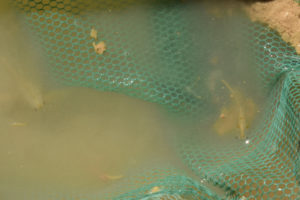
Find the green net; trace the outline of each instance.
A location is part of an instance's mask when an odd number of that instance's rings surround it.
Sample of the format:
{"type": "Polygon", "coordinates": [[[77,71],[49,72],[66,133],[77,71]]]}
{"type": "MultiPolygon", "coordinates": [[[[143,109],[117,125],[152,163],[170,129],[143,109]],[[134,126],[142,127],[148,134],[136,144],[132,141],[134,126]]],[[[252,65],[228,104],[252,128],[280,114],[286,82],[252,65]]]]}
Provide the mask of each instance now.
{"type": "MultiPolygon", "coordinates": [[[[213,95],[206,86],[206,77],[209,77],[215,62],[219,65],[243,65],[243,69],[256,78],[258,88],[267,95],[263,108],[251,131],[245,145],[240,145],[246,141],[239,141],[230,145],[225,141],[221,144],[216,144],[213,138],[205,137],[200,138],[197,130],[191,128],[175,134],[170,140],[178,156],[196,176],[191,176],[173,166],[166,167],[162,164],[150,164],[145,172],[136,172],[131,177],[107,189],[94,194],[80,194],[66,195],[52,191],[44,191],[36,195],[36,199],[182,199],[221,199],[226,198],[204,184],[202,180],[222,188],[229,199],[299,199],[300,163],[300,124],[299,120],[300,102],[300,58],[292,47],[283,41],[277,32],[261,24],[252,22],[243,14],[220,17],[221,13],[209,14],[204,6],[195,6],[179,1],[145,1],[123,0],[110,1],[56,0],[16,0],[13,5],[20,9],[20,18],[30,30],[32,35],[42,48],[48,63],[48,71],[55,81],[72,86],[81,86],[120,93],[162,105],[169,112],[181,120],[197,120],[201,123],[209,123],[208,116],[217,109],[210,103],[213,95]],[[93,26],[98,32],[98,37],[106,43],[107,49],[102,55],[96,54],[90,33],[93,26]],[[215,32],[216,25],[221,30],[230,30],[215,32]],[[223,60],[218,62],[214,57],[223,60]]],[[[237,69],[222,73],[226,76],[241,77],[241,71],[237,69]]]]}

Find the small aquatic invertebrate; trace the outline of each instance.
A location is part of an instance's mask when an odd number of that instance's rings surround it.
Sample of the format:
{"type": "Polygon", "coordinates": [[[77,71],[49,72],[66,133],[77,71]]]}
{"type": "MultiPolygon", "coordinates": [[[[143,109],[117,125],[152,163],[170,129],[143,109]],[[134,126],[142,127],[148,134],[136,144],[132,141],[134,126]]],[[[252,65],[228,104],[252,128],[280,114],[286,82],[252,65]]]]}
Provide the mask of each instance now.
{"type": "Polygon", "coordinates": [[[44,104],[44,100],[39,86],[36,82],[25,76],[23,71],[17,69],[12,66],[8,65],[6,62],[6,60],[2,59],[3,62],[4,60],[4,64],[2,65],[8,73],[8,75],[12,77],[15,83],[17,88],[16,88],[20,93],[24,99],[31,107],[37,110],[41,108],[44,104]]]}
{"type": "Polygon", "coordinates": [[[230,92],[230,96],[232,100],[230,104],[230,105],[222,107],[221,112],[219,119],[215,122],[214,127],[214,128],[218,134],[222,135],[226,133],[234,131],[235,127],[237,126],[240,132],[239,137],[241,139],[245,139],[246,137],[245,132],[247,128],[252,121],[256,112],[256,106],[252,99],[248,99],[244,97],[244,95],[237,90],[232,88],[225,80],[222,80],[222,82],[229,91],[230,92]]]}
{"type": "Polygon", "coordinates": [[[26,126],[28,124],[21,122],[15,122],[11,123],[11,126],[18,127],[22,126],[26,126]]]}
{"type": "Polygon", "coordinates": [[[202,97],[200,95],[196,94],[196,93],[192,88],[196,85],[198,81],[201,81],[199,80],[201,79],[199,75],[196,80],[193,82],[191,86],[187,86],[185,89],[185,90],[196,98],[202,100],[202,97]]]}
{"type": "Polygon", "coordinates": [[[186,89],[187,93],[188,92],[198,99],[200,99],[201,101],[202,97],[196,94],[191,88],[187,86],[186,89]]]}
{"type": "Polygon", "coordinates": [[[118,180],[123,178],[123,175],[115,175],[103,174],[99,176],[100,179],[104,181],[118,180]]]}
{"type": "Polygon", "coordinates": [[[240,137],[241,139],[245,139],[246,120],[245,116],[244,109],[241,104],[241,96],[237,91],[233,90],[229,84],[224,80],[222,80],[222,81],[227,88],[230,92],[231,96],[235,102],[236,105],[238,110],[238,124],[240,131],[240,137]]]}
{"type": "Polygon", "coordinates": [[[28,103],[35,109],[37,110],[43,107],[44,103],[43,97],[39,88],[31,82],[26,80],[20,82],[20,90],[23,95],[23,96],[28,103]]]}

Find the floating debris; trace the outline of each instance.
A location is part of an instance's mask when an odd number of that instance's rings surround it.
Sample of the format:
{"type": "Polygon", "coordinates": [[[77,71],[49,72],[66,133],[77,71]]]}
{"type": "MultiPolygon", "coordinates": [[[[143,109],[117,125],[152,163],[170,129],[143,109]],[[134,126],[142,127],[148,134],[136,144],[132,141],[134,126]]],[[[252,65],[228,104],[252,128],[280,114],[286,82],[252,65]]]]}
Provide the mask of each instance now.
{"type": "Polygon", "coordinates": [[[102,55],[106,50],[106,46],[105,42],[102,41],[96,44],[95,42],[93,42],[93,46],[96,53],[102,55]]]}
{"type": "Polygon", "coordinates": [[[90,34],[90,35],[93,39],[97,40],[97,33],[98,33],[96,29],[92,28],[90,34]]]}
{"type": "Polygon", "coordinates": [[[149,194],[151,194],[156,193],[161,191],[160,187],[156,186],[152,188],[151,189],[148,193],[149,194]]]}

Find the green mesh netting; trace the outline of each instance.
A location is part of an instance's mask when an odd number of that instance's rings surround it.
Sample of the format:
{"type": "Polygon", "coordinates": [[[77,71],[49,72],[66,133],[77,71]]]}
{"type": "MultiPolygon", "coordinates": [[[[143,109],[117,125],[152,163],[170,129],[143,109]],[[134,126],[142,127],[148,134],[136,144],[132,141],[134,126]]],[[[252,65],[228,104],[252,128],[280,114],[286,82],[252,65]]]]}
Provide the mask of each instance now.
{"type": "MultiPolygon", "coordinates": [[[[180,1],[145,1],[123,0],[108,1],[76,0],[16,0],[13,5],[21,10],[21,17],[40,43],[47,58],[50,73],[56,80],[68,85],[89,87],[104,91],[113,91],[160,104],[175,115],[189,119],[196,118],[205,123],[207,115],[215,109],[209,103],[211,95],[205,85],[204,80],[200,79],[194,84],[200,74],[201,78],[208,76],[212,66],[208,58],[216,49],[229,52],[223,62],[224,66],[229,65],[238,57],[237,63],[243,62],[245,66],[256,70],[250,71],[258,77],[258,85],[268,96],[262,113],[251,132],[249,145],[241,145],[239,141],[233,145],[217,145],[208,139],[196,139],[197,132],[192,129],[176,135],[170,140],[176,148],[178,156],[200,179],[196,180],[172,166],[166,167],[157,165],[145,172],[137,172],[130,179],[126,179],[121,183],[97,194],[76,194],[72,196],[56,195],[54,191],[40,192],[36,199],[176,199],[220,199],[224,198],[198,180],[203,179],[224,189],[228,198],[235,199],[299,199],[300,163],[300,124],[299,120],[300,102],[300,58],[292,47],[285,43],[276,32],[261,24],[252,22],[245,16],[225,18],[216,24],[202,7],[194,7],[180,1]],[[93,40],[90,36],[91,27],[95,27],[99,33],[98,37],[106,43],[107,49],[101,57],[95,54],[92,44],[93,40]],[[223,26],[232,31],[228,32],[213,33],[215,26],[223,26]],[[149,193],[154,186],[162,188],[159,192],[149,193]],[[197,97],[186,90],[186,86],[191,86],[197,97]],[[217,45],[225,40],[230,41],[225,45],[217,45]],[[135,6],[141,6],[141,10],[135,10],[135,6]],[[123,10],[132,10],[124,15],[123,10]],[[231,40],[233,33],[236,40],[231,40]]],[[[232,74],[238,76],[239,70],[232,74]]]]}

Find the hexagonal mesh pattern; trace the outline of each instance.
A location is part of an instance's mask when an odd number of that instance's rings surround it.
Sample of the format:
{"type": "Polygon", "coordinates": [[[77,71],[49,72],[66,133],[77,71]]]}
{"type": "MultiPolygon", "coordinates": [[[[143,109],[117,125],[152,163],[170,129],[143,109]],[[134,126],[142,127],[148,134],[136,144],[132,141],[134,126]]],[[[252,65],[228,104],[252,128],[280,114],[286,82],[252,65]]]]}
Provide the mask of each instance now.
{"type": "MultiPolygon", "coordinates": [[[[212,108],[206,107],[210,95],[205,86],[201,78],[193,89],[197,92],[197,98],[185,89],[193,84],[200,73],[202,77],[207,76],[211,66],[207,60],[209,52],[204,51],[207,46],[201,30],[209,27],[206,14],[199,12],[197,19],[190,8],[180,1],[146,1],[124,0],[107,1],[79,0],[15,0],[13,4],[25,13],[26,23],[43,47],[49,62],[49,70],[56,80],[68,85],[90,87],[105,91],[113,91],[160,104],[170,111],[186,116],[204,117],[212,108]],[[92,44],[94,39],[89,36],[93,26],[98,32],[98,38],[106,43],[107,49],[103,55],[97,55],[92,44]],[[137,11],[134,7],[141,4],[142,9],[137,11]],[[122,12],[131,9],[130,14],[122,12]]],[[[177,136],[175,143],[180,157],[194,173],[229,191],[232,198],[263,199],[299,199],[300,143],[300,124],[299,120],[300,102],[300,58],[292,48],[282,40],[276,32],[260,24],[250,22],[245,16],[231,21],[231,30],[239,30],[236,36],[243,42],[241,47],[233,51],[233,55],[243,48],[249,49],[246,63],[255,67],[261,81],[261,86],[269,90],[269,96],[264,113],[252,134],[251,144],[247,146],[235,145],[228,147],[194,139],[196,133],[190,132],[177,136]]],[[[141,182],[126,189],[120,186],[120,194],[113,193],[107,199],[214,199],[220,198],[205,187],[181,173],[168,175],[169,170],[157,169],[155,173],[159,173],[159,179],[153,181],[153,170],[129,181],[125,184],[141,182]],[[154,185],[164,189],[154,195],[147,193],[154,185]]],[[[96,199],[100,196],[85,196],[76,199],[96,199]]],[[[58,196],[53,199],[68,199],[58,196]]]]}
{"type": "Polygon", "coordinates": [[[98,192],[86,194],[87,193],[73,192],[73,194],[56,193],[50,189],[46,189],[32,194],[26,193],[25,194],[23,199],[33,199],[33,195],[35,199],[64,200],[70,200],[74,199],[83,200],[96,200],[100,199],[107,200],[111,199],[116,200],[130,200],[137,199],[150,200],[154,199],[173,200],[191,199],[200,200],[204,199],[221,200],[218,196],[208,188],[189,178],[184,172],[164,163],[160,163],[160,167],[156,167],[137,170],[132,174],[118,183],[109,188],[103,189],[98,192]]]}
{"type": "Polygon", "coordinates": [[[296,199],[299,192],[299,153],[297,149],[299,145],[299,101],[295,103],[295,98],[291,98],[291,87],[294,93],[296,88],[299,87],[299,71],[297,74],[293,73],[288,73],[284,79],[275,86],[269,99],[269,104],[266,110],[270,110],[263,118],[265,123],[261,127],[257,127],[251,139],[251,144],[242,148],[241,145],[227,147],[229,146],[212,145],[206,141],[195,143],[192,132],[190,137],[184,136],[191,140],[184,143],[181,147],[182,157],[194,171],[202,177],[206,177],[222,187],[229,187],[235,193],[248,199],[296,199]]]}

